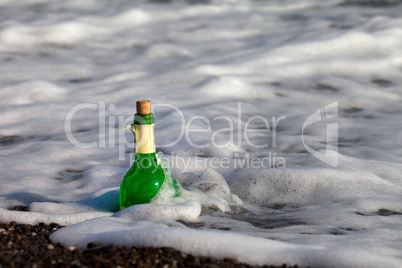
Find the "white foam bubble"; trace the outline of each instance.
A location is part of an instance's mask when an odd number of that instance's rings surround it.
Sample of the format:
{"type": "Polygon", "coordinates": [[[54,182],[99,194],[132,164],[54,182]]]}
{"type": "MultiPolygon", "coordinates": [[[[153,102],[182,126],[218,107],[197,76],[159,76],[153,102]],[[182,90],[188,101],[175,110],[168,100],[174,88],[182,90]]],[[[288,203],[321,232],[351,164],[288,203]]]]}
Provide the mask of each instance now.
{"type": "Polygon", "coordinates": [[[1,102],[4,104],[28,104],[34,102],[43,102],[48,101],[61,100],[65,96],[66,90],[54,84],[50,83],[46,81],[35,80],[24,83],[7,87],[1,90],[2,96],[1,102]]]}
{"type": "Polygon", "coordinates": [[[293,245],[277,241],[218,231],[195,230],[187,228],[171,227],[165,224],[142,221],[130,221],[118,218],[110,217],[87,221],[61,229],[51,235],[52,241],[61,243],[65,246],[80,244],[84,249],[91,241],[103,242],[128,246],[146,246],[155,247],[172,246],[187,253],[205,256],[213,256],[218,258],[231,257],[243,262],[259,265],[270,263],[277,265],[284,263],[303,265],[309,265],[313,267],[325,266],[329,264],[373,267],[385,265],[396,265],[397,261],[393,259],[386,259],[380,256],[362,251],[347,249],[335,248],[328,250],[318,246],[305,246],[293,245]]]}

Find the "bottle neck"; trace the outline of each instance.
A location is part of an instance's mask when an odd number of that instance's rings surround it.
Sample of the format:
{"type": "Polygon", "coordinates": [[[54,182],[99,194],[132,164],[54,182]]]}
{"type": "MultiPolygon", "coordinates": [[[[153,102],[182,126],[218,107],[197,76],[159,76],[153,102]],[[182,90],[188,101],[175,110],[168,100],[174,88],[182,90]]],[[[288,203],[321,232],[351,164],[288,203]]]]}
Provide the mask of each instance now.
{"type": "Polygon", "coordinates": [[[134,123],[135,141],[136,139],[135,148],[135,154],[155,154],[155,147],[154,124],[154,119],[152,114],[143,115],[135,114],[134,119],[134,123]]]}

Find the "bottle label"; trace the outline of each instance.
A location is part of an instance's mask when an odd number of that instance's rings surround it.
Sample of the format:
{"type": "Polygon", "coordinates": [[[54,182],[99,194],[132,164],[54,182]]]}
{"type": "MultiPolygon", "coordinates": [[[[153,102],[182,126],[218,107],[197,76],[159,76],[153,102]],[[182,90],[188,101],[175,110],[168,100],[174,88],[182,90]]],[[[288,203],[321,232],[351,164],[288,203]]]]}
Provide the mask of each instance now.
{"type": "Polygon", "coordinates": [[[135,152],[138,153],[148,154],[149,153],[155,153],[155,143],[154,128],[154,124],[148,125],[138,125],[134,124],[135,137],[136,141],[136,148],[135,152]]]}

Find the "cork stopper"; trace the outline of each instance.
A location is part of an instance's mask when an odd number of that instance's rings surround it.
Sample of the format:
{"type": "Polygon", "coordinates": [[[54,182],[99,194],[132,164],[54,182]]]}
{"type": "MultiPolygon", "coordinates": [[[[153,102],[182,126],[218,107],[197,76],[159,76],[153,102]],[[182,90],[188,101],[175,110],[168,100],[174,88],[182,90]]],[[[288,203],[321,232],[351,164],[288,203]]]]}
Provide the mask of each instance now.
{"type": "Polygon", "coordinates": [[[150,114],[151,112],[151,101],[149,100],[138,100],[136,103],[137,114],[143,115],[150,114]]]}

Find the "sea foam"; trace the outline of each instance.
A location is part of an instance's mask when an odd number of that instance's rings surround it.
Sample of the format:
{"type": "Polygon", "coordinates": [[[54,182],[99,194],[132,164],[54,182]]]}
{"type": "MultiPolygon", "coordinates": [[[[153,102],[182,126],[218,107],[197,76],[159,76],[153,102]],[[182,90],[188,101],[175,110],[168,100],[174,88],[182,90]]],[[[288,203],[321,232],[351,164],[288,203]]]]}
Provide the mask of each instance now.
{"type": "Polygon", "coordinates": [[[313,267],[401,267],[402,168],[401,105],[402,66],[400,5],[386,1],[287,1],[212,1],[208,4],[175,1],[165,4],[142,1],[39,1],[0,1],[0,223],[14,221],[29,224],[56,222],[65,226],[51,236],[52,241],[68,246],[78,244],[85,248],[89,242],[98,241],[129,246],[174,247],[188,253],[221,258],[232,257],[251,264],[295,264],[313,267]],[[131,121],[137,99],[151,99],[154,105],[156,145],[164,164],[170,163],[172,176],[165,186],[177,180],[180,192],[175,198],[171,187],[164,188],[152,203],[135,206],[119,211],[119,186],[133,156],[133,138],[123,127],[131,121]],[[331,166],[318,158],[325,155],[334,160],[331,166]],[[320,119],[313,123],[307,120],[313,115],[320,119]]]}

